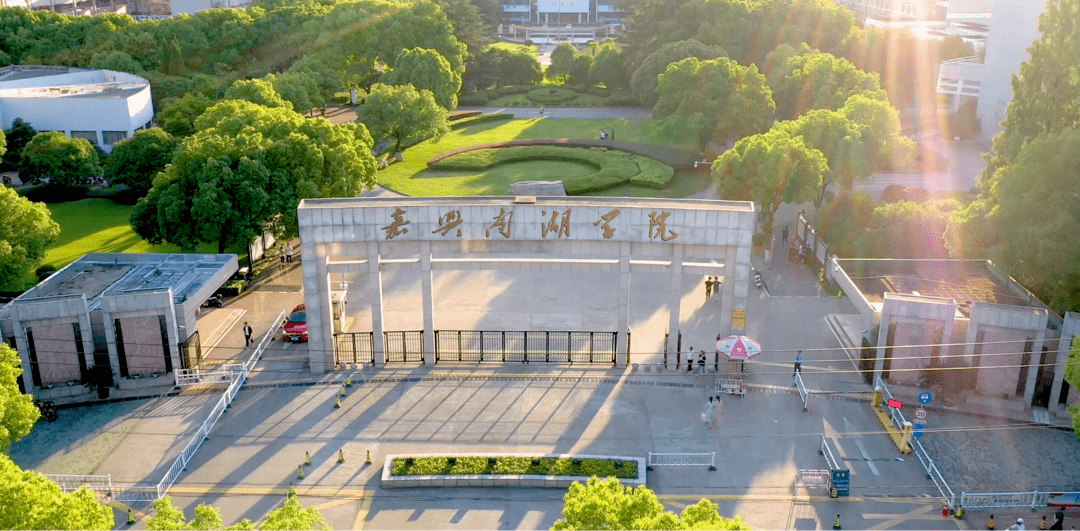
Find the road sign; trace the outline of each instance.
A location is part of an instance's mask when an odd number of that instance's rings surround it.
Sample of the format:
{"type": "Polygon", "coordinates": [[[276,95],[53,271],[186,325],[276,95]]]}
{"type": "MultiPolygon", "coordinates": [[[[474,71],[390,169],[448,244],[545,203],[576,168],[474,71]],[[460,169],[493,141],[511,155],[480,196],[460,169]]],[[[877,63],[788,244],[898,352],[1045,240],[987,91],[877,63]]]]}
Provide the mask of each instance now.
{"type": "Polygon", "coordinates": [[[899,400],[893,399],[889,399],[887,402],[887,406],[891,408],[900,409],[902,409],[903,405],[899,400]]]}
{"type": "Polygon", "coordinates": [[[915,410],[914,414],[916,419],[921,420],[922,420],[926,419],[927,415],[927,414],[926,410],[922,408],[919,408],[915,410]]]}
{"type": "Polygon", "coordinates": [[[932,397],[931,393],[927,392],[923,392],[918,395],[918,399],[919,403],[924,405],[928,404],[932,401],[932,397]]]}
{"type": "Polygon", "coordinates": [[[850,475],[850,471],[846,469],[842,469],[840,470],[831,470],[832,477],[831,478],[832,488],[836,490],[838,496],[849,496],[850,475]]]}
{"type": "Polygon", "coordinates": [[[913,423],[913,427],[912,438],[919,439],[923,438],[926,424],[924,420],[915,420],[913,423]]]}

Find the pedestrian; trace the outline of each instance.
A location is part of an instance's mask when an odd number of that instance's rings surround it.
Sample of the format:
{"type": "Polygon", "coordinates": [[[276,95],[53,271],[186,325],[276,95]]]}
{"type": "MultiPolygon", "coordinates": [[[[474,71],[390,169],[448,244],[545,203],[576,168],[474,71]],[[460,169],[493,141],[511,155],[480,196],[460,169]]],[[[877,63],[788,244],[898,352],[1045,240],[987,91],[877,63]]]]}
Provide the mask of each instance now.
{"type": "Polygon", "coordinates": [[[715,410],[715,405],[713,401],[713,397],[710,396],[704,406],[704,410],[702,414],[702,419],[705,423],[707,427],[711,427],[713,421],[715,410]]]}
{"type": "Polygon", "coordinates": [[[1048,525],[1047,520],[1045,515],[1041,516],[1041,520],[1039,528],[1041,530],[1046,530],[1048,529],[1048,525]]]}
{"type": "Polygon", "coordinates": [[[1025,531],[1026,529],[1023,518],[1018,518],[1015,524],[1012,525],[1007,529],[1012,530],[1021,531],[1025,531]]]}
{"type": "Polygon", "coordinates": [[[698,359],[698,363],[699,373],[703,375],[706,374],[705,368],[706,356],[703,350],[699,354],[698,359]]]}
{"type": "Polygon", "coordinates": [[[786,247],[789,237],[789,230],[787,226],[785,225],[782,230],[782,244],[786,247]]]}
{"type": "Polygon", "coordinates": [[[717,397],[714,408],[714,412],[713,423],[714,427],[719,427],[721,423],[722,419],[723,411],[723,403],[721,399],[717,397]]]}
{"type": "Polygon", "coordinates": [[[599,135],[601,140],[605,140],[607,138],[607,134],[605,129],[601,129],[599,135]]]}
{"type": "Polygon", "coordinates": [[[545,110],[545,106],[542,104],[540,107],[540,116],[543,117],[544,115],[545,110]]]}
{"type": "Polygon", "coordinates": [[[994,516],[995,515],[991,514],[987,522],[987,529],[990,530],[995,530],[995,523],[994,516]]]}
{"type": "Polygon", "coordinates": [[[245,347],[249,346],[252,342],[253,331],[251,327],[248,322],[244,322],[243,331],[245,339],[245,347]]]}
{"type": "Polygon", "coordinates": [[[796,354],[794,361],[794,367],[793,378],[797,373],[801,373],[801,367],[803,359],[803,356],[800,349],[796,354]]]}
{"type": "Polygon", "coordinates": [[[694,350],[692,346],[691,346],[689,351],[686,356],[687,362],[687,372],[693,372],[693,352],[694,350]]]}
{"type": "Polygon", "coordinates": [[[292,263],[294,249],[291,243],[287,243],[285,247],[285,254],[287,263],[292,263]]]}
{"type": "Polygon", "coordinates": [[[706,302],[711,298],[712,292],[712,284],[711,277],[707,277],[707,279],[705,282],[705,298],[706,302]]]}
{"type": "Polygon", "coordinates": [[[1049,529],[1054,530],[1059,530],[1063,529],[1063,524],[1064,514],[1061,508],[1058,508],[1054,515],[1054,520],[1049,529]]]}

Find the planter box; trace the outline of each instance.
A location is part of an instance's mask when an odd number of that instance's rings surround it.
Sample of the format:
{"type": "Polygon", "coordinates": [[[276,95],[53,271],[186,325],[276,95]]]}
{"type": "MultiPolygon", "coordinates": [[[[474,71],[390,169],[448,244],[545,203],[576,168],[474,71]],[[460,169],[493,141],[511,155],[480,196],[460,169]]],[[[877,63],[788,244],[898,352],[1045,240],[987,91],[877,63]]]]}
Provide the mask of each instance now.
{"type": "Polygon", "coordinates": [[[391,476],[391,466],[395,458],[452,456],[461,457],[534,457],[592,459],[616,459],[624,461],[627,466],[637,466],[638,479],[618,479],[622,484],[631,487],[635,487],[646,484],[646,467],[645,458],[639,457],[559,454],[518,454],[498,453],[452,454],[399,454],[387,455],[384,461],[380,485],[384,488],[419,487],[494,487],[498,486],[515,487],[565,488],[576,481],[584,483],[590,478],[586,476],[550,476],[528,475],[469,475],[391,476]]]}

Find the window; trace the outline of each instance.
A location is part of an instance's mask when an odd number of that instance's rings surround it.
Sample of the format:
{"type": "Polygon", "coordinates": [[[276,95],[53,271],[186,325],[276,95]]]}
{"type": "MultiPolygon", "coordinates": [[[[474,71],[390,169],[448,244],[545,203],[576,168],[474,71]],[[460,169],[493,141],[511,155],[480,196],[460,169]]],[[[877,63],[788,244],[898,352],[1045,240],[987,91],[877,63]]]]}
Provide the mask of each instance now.
{"type": "Polygon", "coordinates": [[[89,141],[92,145],[97,145],[97,133],[94,131],[71,131],[71,138],[82,138],[89,141]]]}
{"type": "Polygon", "coordinates": [[[127,131],[103,131],[102,134],[104,143],[107,145],[112,145],[118,142],[127,138],[127,131]]]}

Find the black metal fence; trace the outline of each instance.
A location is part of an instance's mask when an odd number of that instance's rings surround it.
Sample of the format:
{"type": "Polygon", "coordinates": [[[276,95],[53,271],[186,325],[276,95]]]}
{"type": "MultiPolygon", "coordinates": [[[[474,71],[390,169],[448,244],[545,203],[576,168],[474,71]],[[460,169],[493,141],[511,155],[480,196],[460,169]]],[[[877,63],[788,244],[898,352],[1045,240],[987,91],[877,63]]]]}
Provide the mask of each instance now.
{"type": "Polygon", "coordinates": [[[384,331],[384,350],[387,362],[423,362],[424,344],[422,331],[384,331]]]}
{"type": "Polygon", "coordinates": [[[615,363],[617,332],[503,331],[476,331],[436,330],[435,335],[435,350],[436,362],[506,362],[591,363],[615,363]]]}
{"type": "Polygon", "coordinates": [[[334,343],[335,347],[334,352],[335,364],[350,364],[373,363],[374,359],[373,336],[373,332],[356,332],[352,333],[338,333],[334,334],[334,343]]]}

